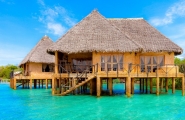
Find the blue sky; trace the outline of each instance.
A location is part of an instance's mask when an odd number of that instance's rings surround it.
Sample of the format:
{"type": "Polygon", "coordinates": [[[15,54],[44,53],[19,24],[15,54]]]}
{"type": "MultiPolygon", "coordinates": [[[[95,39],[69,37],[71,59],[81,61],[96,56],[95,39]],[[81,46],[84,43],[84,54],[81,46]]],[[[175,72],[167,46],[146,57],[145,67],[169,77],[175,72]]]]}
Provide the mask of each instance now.
{"type": "MultiPolygon", "coordinates": [[[[21,61],[28,53],[38,42],[44,35],[48,35],[54,42],[58,39],[64,34],[73,26],[90,13],[93,9],[97,9],[101,14],[107,18],[143,18],[167,37],[183,48],[185,48],[185,0],[113,0],[70,0],[30,0],[0,0],[0,65],[4,65],[11,64],[18,65],[21,61]]],[[[185,53],[178,57],[184,58],[185,53]]]]}

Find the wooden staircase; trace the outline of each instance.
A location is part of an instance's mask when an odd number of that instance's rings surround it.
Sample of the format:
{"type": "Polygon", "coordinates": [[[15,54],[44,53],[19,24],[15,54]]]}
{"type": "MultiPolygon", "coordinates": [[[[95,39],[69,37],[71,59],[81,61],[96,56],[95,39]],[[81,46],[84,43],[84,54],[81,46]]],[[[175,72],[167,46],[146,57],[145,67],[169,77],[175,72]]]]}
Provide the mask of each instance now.
{"type": "Polygon", "coordinates": [[[96,77],[97,76],[93,75],[91,76],[86,79],[84,80],[86,81],[81,81],[83,82],[79,83],[65,91],[66,92],[62,92],[61,94],[58,95],[63,96],[71,92],[77,88],[83,85],[96,77]]]}

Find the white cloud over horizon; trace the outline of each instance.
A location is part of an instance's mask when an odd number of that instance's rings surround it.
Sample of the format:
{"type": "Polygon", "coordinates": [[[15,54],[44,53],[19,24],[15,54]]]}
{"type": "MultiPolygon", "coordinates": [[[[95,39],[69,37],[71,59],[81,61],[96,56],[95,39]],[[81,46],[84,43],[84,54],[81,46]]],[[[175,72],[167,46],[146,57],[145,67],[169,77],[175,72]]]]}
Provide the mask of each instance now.
{"type": "Polygon", "coordinates": [[[176,18],[180,17],[184,17],[185,15],[185,0],[180,0],[180,1],[175,3],[170,7],[167,9],[165,14],[164,17],[154,17],[150,19],[150,23],[155,26],[161,26],[173,23],[176,18]]]}
{"type": "Polygon", "coordinates": [[[46,33],[50,33],[54,35],[60,36],[64,34],[67,31],[68,27],[71,27],[75,25],[77,20],[71,17],[69,12],[63,7],[58,5],[58,6],[49,7],[47,6],[46,5],[43,0],[38,0],[38,2],[42,7],[40,11],[40,16],[38,18],[39,22],[43,23],[46,29],[46,33]]]}

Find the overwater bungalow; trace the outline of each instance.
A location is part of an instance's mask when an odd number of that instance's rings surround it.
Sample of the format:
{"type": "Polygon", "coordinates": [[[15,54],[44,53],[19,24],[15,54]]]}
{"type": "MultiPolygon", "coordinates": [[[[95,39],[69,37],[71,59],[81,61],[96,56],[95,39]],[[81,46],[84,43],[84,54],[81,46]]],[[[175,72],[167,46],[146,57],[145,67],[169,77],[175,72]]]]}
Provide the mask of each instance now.
{"type": "MultiPolygon", "coordinates": [[[[100,14],[97,10],[93,10],[90,14],[73,27],[64,35],[48,48],[47,52],[55,55],[55,72],[52,79],[52,95],[64,95],[78,91],[85,91],[88,85],[90,89],[90,94],[95,94],[99,97],[102,93],[102,80],[107,80],[107,87],[110,95],[112,95],[113,87],[113,79],[115,78],[124,80],[126,94],[128,97],[134,94],[134,81],[137,80],[140,86],[140,91],[144,91],[149,85],[150,93],[160,94],[160,88],[164,87],[166,92],[168,92],[168,80],[172,80],[172,92],[175,92],[175,78],[181,78],[182,82],[182,95],[184,95],[184,74],[178,71],[178,66],[174,66],[174,56],[182,53],[183,49],[162,34],[142,18],[106,18],[100,14]],[[156,81],[156,90],[153,89],[153,82],[156,81]]],[[[36,59],[41,56],[35,56],[36,59]]],[[[26,61],[21,64],[25,65],[26,61]]]]}
{"type": "Polygon", "coordinates": [[[28,88],[32,88],[33,85],[34,87],[35,88],[39,87],[43,87],[44,84],[46,89],[47,87],[48,89],[48,84],[51,84],[52,80],[52,76],[54,72],[54,56],[49,54],[46,52],[49,45],[53,44],[53,42],[49,37],[45,35],[38,43],[27,55],[22,61],[19,66],[22,68],[23,68],[23,70],[22,74],[14,75],[11,80],[10,83],[11,88],[16,89],[17,87],[28,88]]]}

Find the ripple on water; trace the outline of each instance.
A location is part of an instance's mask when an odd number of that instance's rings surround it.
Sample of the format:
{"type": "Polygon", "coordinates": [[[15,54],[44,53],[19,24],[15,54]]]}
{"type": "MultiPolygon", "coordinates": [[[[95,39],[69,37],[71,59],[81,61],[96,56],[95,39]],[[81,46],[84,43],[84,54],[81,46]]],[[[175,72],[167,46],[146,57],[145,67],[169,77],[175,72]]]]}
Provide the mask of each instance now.
{"type": "MultiPolygon", "coordinates": [[[[51,96],[51,90],[41,89],[36,89],[28,90],[30,89],[18,90],[14,90],[10,89],[8,84],[0,84],[0,111],[1,111],[0,115],[0,119],[62,119],[66,120],[71,119],[88,119],[95,120],[104,119],[108,120],[121,119],[128,119],[136,120],[140,119],[144,120],[166,119],[185,119],[185,106],[184,108],[185,102],[185,97],[181,97],[181,91],[177,90],[175,94],[171,94],[170,89],[168,94],[164,94],[157,96],[154,94],[136,94],[129,98],[128,98],[123,94],[112,96],[103,96],[99,98],[95,96],[86,95],[64,96],[65,97],[57,96],[51,96]]],[[[120,89],[120,86],[117,87],[120,89]]]]}

